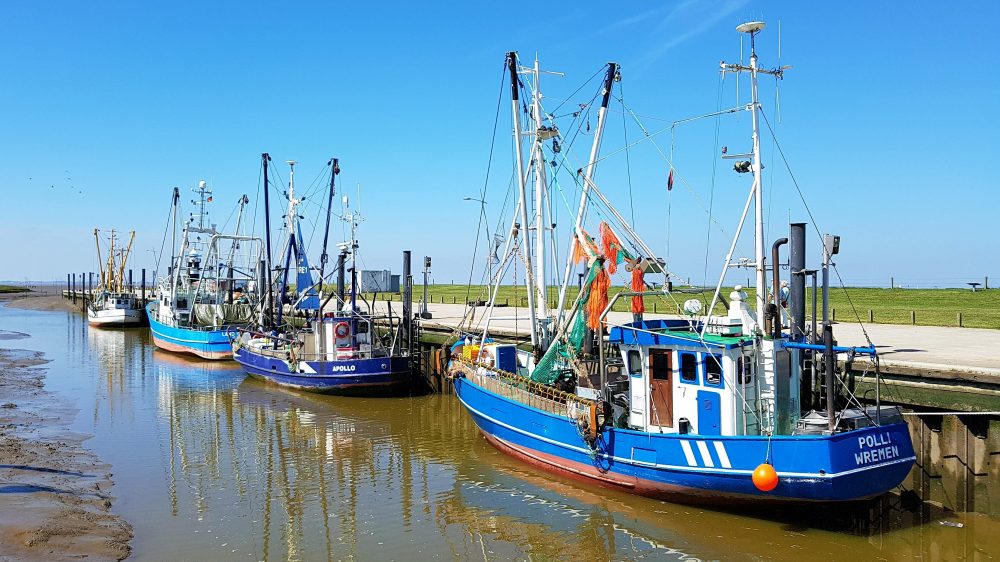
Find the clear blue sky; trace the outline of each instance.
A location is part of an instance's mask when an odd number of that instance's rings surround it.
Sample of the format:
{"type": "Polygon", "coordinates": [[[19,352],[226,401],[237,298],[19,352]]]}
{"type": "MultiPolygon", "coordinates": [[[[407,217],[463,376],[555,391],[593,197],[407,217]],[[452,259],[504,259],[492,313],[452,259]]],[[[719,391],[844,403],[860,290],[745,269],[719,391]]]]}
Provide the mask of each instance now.
{"type": "MultiPolygon", "coordinates": [[[[363,265],[399,271],[400,249],[435,257],[435,281],[467,280],[478,208],[462,197],[477,196],[484,182],[504,51],[518,50],[526,64],[537,51],[544,67],[567,75],[543,78],[548,110],[611,60],[622,64],[624,103],[651,128],[737,104],[731,76],[720,93],[718,62],[739,60],[741,39],[733,27],[750,18],[769,22],[757,45],[763,67],[777,65],[777,26],[781,24],[781,63],[794,65],[781,85],[781,123],[774,112],[774,80],[761,81],[762,101],[821,229],[844,236],[840,268],[847,282],[886,284],[891,275],[906,283],[958,283],[991,275],[1000,286],[996,153],[1000,146],[1000,81],[997,74],[999,2],[816,3],[691,0],[682,2],[555,3],[533,15],[529,5],[486,3],[294,3],[281,7],[261,2],[7,2],[0,48],[4,79],[0,94],[0,237],[0,279],[63,279],[68,271],[96,270],[92,228],[138,229],[135,268],[152,266],[152,249],[160,249],[172,186],[187,190],[203,178],[215,188],[214,217],[223,223],[240,194],[259,194],[259,154],[268,150],[276,162],[299,160],[300,180],[312,181],[330,156],[341,158],[341,187],[361,190],[363,265]]],[[[671,195],[671,269],[713,285],[748,184],[716,158],[718,144],[739,152],[749,147],[747,115],[720,119],[717,145],[715,119],[677,127],[674,162],[681,182],[671,195]],[[711,215],[723,228],[711,231],[706,269],[707,203],[714,196],[711,215]]],[[[630,151],[603,162],[596,179],[656,249],[665,248],[667,165],[650,142],[630,151]]],[[[809,220],[766,133],[763,145],[770,203],[769,239],[784,235],[788,219],[809,220]]],[[[509,110],[504,97],[487,207],[494,218],[510,176],[509,110]]],[[[612,112],[604,153],[624,145],[621,106],[612,112]]],[[[671,136],[656,136],[657,147],[669,152],[671,136]]],[[[593,96],[594,82],[572,100],[593,96]]],[[[556,218],[567,226],[571,219],[564,207],[556,218]]],[[[638,129],[629,123],[629,141],[638,140],[638,129]]],[[[582,166],[583,143],[572,148],[582,166]]]]}

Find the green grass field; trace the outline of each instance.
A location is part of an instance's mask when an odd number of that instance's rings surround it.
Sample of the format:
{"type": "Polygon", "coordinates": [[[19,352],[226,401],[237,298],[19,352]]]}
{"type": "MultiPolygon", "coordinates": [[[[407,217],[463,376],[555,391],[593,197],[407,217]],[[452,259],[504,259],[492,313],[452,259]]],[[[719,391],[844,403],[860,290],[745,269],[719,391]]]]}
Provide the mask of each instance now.
{"type": "MultiPolygon", "coordinates": [[[[830,305],[836,320],[846,322],[860,320],[865,323],[910,324],[933,326],[958,326],[960,314],[962,327],[1000,329],[1000,289],[979,290],[975,292],[965,289],[922,289],[830,288],[830,305]]],[[[448,285],[431,285],[428,290],[430,302],[460,303],[487,299],[488,289],[482,286],[448,285]]],[[[671,296],[646,297],[645,304],[647,312],[676,313],[685,300],[695,298],[701,300],[706,310],[712,298],[712,291],[688,294],[676,292],[671,296]]],[[[524,287],[500,287],[498,303],[503,304],[525,306],[527,301],[524,287]]],[[[630,299],[622,298],[616,304],[614,311],[627,311],[630,299]]],[[[807,289],[807,316],[811,313],[812,291],[807,289]]],[[[556,289],[549,289],[549,302],[554,304],[558,297],[556,289]]],[[[422,287],[414,287],[414,300],[419,301],[422,296],[422,287]]],[[[576,294],[576,288],[572,288],[566,302],[571,303],[576,294]]],[[[728,300],[732,287],[722,290],[722,297],[728,300]]],[[[715,313],[724,313],[723,304],[717,303],[715,313]]],[[[755,291],[748,289],[748,300],[753,301],[755,291]]],[[[611,294],[621,291],[623,287],[611,287],[611,294]]],[[[391,299],[399,300],[400,296],[396,293],[391,299]]],[[[381,301],[386,295],[379,295],[381,301]]]]}
{"type": "Polygon", "coordinates": [[[0,294],[17,293],[30,292],[30,289],[21,286],[5,285],[0,285],[0,294]]]}

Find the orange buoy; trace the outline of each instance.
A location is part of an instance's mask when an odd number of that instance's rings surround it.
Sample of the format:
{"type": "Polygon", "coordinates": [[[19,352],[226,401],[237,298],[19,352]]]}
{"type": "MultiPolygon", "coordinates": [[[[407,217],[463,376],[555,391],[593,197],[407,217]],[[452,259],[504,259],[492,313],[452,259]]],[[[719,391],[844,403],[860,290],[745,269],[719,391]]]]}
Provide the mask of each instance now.
{"type": "Polygon", "coordinates": [[[754,471],[752,475],[752,480],[756,488],[764,492],[770,492],[777,486],[779,479],[775,470],[771,464],[765,462],[759,465],[754,471]]]}

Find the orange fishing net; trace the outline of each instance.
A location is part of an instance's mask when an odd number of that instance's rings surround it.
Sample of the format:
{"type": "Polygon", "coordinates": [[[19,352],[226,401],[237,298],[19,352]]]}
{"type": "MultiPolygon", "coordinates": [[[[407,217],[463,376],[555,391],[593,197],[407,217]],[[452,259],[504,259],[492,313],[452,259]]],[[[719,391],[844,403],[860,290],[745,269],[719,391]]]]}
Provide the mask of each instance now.
{"type": "MultiPolygon", "coordinates": [[[[635,292],[641,292],[645,289],[643,278],[644,275],[638,259],[631,272],[631,289],[635,292]]],[[[640,314],[644,312],[644,304],[642,296],[632,296],[631,311],[634,314],[640,314]]]]}
{"type": "Polygon", "coordinates": [[[590,296],[586,304],[587,326],[596,331],[600,329],[600,317],[608,303],[608,290],[610,286],[610,278],[607,272],[601,267],[597,272],[592,283],[591,288],[590,296]]]}
{"type": "Polygon", "coordinates": [[[574,237],[572,248],[572,259],[574,264],[585,263],[589,263],[589,255],[598,255],[598,250],[596,245],[586,232],[581,230],[583,236],[586,240],[587,247],[584,247],[580,242],[579,237],[574,237]],[[589,247],[590,254],[586,251],[589,247]]]}
{"type": "Polygon", "coordinates": [[[601,246],[602,254],[606,260],[606,264],[607,272],[612,275],[616,272],[619,259],[620,241],[611,229],[606,222],[602,221],[599,226],[601,238],[601,246]]]}

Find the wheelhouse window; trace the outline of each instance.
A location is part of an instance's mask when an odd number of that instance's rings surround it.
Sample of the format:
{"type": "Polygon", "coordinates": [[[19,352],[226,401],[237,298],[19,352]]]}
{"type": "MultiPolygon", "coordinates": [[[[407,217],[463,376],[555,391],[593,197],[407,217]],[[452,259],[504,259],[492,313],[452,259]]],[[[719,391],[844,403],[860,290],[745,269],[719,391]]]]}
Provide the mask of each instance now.
{"type": "Polygon", "coordinates": [[[705,385],[721,387],[723,379],[722,376],[722,359],[720,355],[710,354],[705,354],[704,357],[705,379],[705,385]]]}
{"type": "Polygon", "coordinates": [[[637,350],[628,350],[627,355],[627,366],[629,374],[633,375],[637,375],[641,374],[642,366],[641,353],[637,350]]]}
{"type": "Polygon", "coordinates": [[[741,355],[736,362],[737,372],[737,380],[740,385],[747,385],[753,383],[753,372],[751,367],[749,358],[745,356],[741,355]]]}
{"type": "Polygon", "coordinates": [[[682,382],[697,384],[697,357],[691,353],[680,353],[680,378],[682,382]]]}

